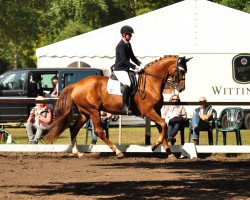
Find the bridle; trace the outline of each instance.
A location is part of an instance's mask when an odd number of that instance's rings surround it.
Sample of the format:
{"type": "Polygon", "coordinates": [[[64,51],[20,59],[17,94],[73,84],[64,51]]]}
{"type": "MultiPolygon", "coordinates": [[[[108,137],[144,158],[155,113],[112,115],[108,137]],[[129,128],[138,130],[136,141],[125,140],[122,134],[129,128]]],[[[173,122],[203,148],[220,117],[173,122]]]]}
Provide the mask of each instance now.
{"type": "Polygon", "coordinates": [[[175,72],[173,73],[173,77],[175,77],[174,81],[173,79],[168,79],[167,81],[171,86],[172,84],[173,88],[177,88],[179,87],[179,83],[184,80],[185,80],[185,76],[184,75],[181,79],[180,76],[180,70],[183,70],[181,69],[177,66],[175,72]]]}
{"type": "Polygon", "coordinates": [[[179,57],[177,60],[176,67],[175,72],[174,70],[173,76],[171,77],[172,79],[168,79],[167,81],[169,84],[173,89],[178,88],[179,88],[179,83],[184,80],[185,80],[185,76],[184,75],[181,79],[180,76],[180,72],[181,70],[186,72],[186,70],[180,65],[183,58],[179,57]],[[172,77],[173,77],[176,79],[173,79],[172,77]]]}

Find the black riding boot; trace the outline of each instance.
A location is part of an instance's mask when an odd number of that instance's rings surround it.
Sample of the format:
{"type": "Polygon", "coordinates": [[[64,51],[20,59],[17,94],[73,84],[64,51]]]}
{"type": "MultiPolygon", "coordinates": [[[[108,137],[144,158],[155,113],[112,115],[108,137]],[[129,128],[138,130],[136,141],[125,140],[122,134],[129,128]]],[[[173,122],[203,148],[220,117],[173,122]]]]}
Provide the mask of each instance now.
{"type": "Polygon", "coordinates": [[[123,93],[123,113],[128,114],[126,115],[131,115],[132,113],[129,107],[129,99],[130,87],[126,85],[124,85],[122,93],[123,93]]]}

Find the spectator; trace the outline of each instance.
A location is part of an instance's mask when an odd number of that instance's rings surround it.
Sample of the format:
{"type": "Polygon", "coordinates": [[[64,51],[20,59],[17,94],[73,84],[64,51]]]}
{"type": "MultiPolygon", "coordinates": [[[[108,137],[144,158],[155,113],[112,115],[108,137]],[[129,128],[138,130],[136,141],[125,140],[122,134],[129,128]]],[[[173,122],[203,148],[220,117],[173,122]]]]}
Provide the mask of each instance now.
{"type": "Polygon", "coordinates": [[[27,94],[31,97],[37,97],[38,95],[42,95],[43,92],[42,92],[39,82],[37,78],[34,74],[30,74],[29,83],[29,94],[27,94]]]}
{"type": "MultiPolygon", "coordinates": [[[[37,144],[38,142],[42,137],[48,129],[52,121],[52,114],[51,110],[46,104],[42,103],[37,103],[35,107],[31,110],[29,117],[26,124],[26,129],[29,141],[29,144],[37,144]]],[[[39,96],[35,99],[37,100],[41,100],[45,99],[41,96],[39,96]]]]}
{"type": "MultiPolygon", "coordinates": [[[[112,115],[112,114],[104,112],[105,111],[101,111],[101,124],[103,129],[105,130],[106,136],[108,139],[108,127],[109,119],[111,119],[112,115]]],[[[90,120],[90,124],[92,128],[91,136],[92,138],[91,144],[96,144],[97,140],[97,137],[95,133],[94,132],[94,128],[92,120],[90,120]]]]}
{"type": "Polygon", "coordinates": [[[207,102],[206,98],[202,96],[202,97],[199,98],[200,106],[201,107],[196,108],[193,114],[192,121],[192,134],[193,140],[196,145],[198,145],[199,137],[199,130],[209,128],[209,123],[206,121],[212,119],[212,106],[207,104],[207,102]]]}
{"type": "Polygon", "coordinates": [[[175,137],[178,132],[180,128],[180,126],[184,125],[184,121],[186,120],[187,116],[187,114],[185,108],[182,106],[177,104],[180,102],[180,99],[178,95],[177,94],[173,94],[170,99],[169,102],[173,102],[177,105],[163,106],[162,111],[162,116],[168,126],[167,131],[167,141],[170,142],[172,143],[170,144],[174,144],[176,141],[175,137]]]}
{"type": "Polygon", "coordinates": [[[53,86],[51,93],[50,91],[50,96],[53,97],[57,97],[58,95],[58,78],[59,77],[56,76],[52,77],[51,81],[52,83],[52,88],[53,86]]]}

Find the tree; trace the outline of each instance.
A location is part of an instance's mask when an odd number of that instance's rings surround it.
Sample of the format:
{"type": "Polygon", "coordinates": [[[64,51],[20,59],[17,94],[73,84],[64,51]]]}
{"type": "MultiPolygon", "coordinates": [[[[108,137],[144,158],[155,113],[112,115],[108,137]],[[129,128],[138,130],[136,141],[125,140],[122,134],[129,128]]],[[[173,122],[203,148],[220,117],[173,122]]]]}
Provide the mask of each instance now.
{"type": "Polygon", "coordinates": [[[249,11],[250,4],[249,0],[216,0],[213,2],[216,2],[222,5],[233,8],[239,10],[247,12],[249,12],[250,10],[249,11]]]}
{"type": "Polygon", "coordinates": [[[50,43],[64,39],[84,33],[103,26],[105,25],[105,20],[108,13],[108,9],[106,4],[104,0],[53,0],[48,13],[48,18],[50,19],[50,23],[49,28],[45,34],[48,38],[47,42],[50,43]]]}
{"type": "Polygon", "coordinates": [[[46,0],[41,1],[31,0],[22,1],[16,0],[9,1],[5,0],[1,0],[0,3],[0,57],[5,59],[15,68],[20,65],[20,61],[28,55],[34,54],[34,46],[36,39],[37,41],[40,29],[40,18],[42,11],[47,6],[46,0]]]}

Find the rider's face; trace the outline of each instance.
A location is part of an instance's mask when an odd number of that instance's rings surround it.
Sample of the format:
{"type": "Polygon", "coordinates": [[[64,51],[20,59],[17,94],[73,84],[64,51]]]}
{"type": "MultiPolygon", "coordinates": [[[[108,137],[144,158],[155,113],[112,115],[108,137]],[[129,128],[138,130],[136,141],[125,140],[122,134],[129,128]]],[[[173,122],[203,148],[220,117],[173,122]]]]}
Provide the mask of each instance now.
{"type": "Polygon", "coordinates": [[[124,34],[124,38],[126,41],[130,41],[132,37],[132,34],[126,34],[128,33],[124,34]]]}

